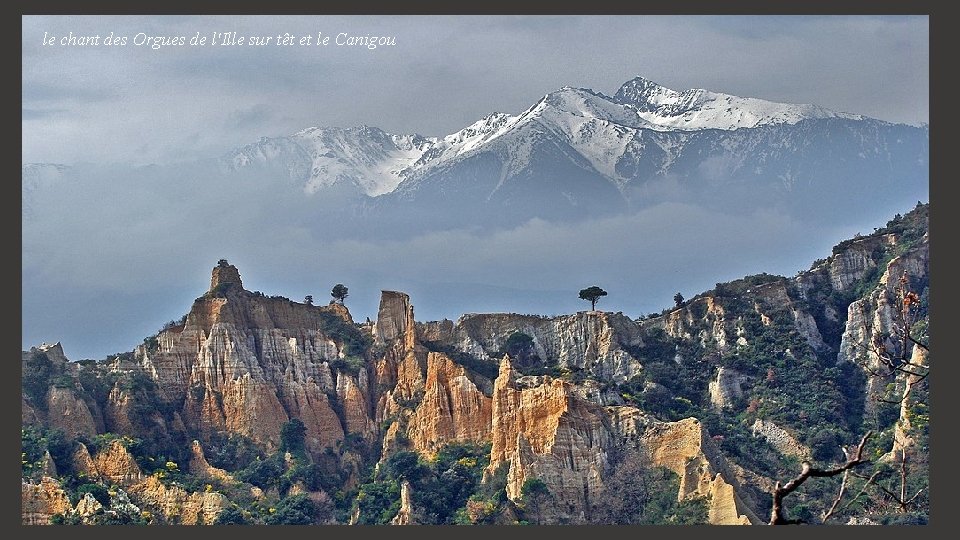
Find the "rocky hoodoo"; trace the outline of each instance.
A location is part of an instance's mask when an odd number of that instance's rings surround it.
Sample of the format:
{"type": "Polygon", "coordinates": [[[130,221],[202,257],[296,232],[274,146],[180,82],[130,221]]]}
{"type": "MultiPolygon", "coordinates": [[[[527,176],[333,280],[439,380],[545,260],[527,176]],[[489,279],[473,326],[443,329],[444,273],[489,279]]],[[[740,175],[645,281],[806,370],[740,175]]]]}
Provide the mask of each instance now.
{"type": "MultiPolygon", "coordinates": [[[[665,467],[679,476],[678,501],[704,498],[710,524],[761,524],[755,512],[775,481],[762,475],[779,453],[806,459],[812,434],[772,405],[802,394],[805,403],[845,403],[846,396],[793,393],[809,374],[830,370],[857,375],[851,361],[873,369],[880,365],[867,346],[895,329],[895,289],[902,275],[918,293],[929,283],[927,236],[914,235],[906,245],[898,234],[879,234],[845,243],[832,257],[791,279],[761,274],[723,285],[657,317],[636,322],[619,313],[585,312],[556,317],[505,314],[465,315],[457,321],[417,322],[409,295],[383,290],[376,322],[356,325],[343,305],[313,306],[245,290],[238,270],[223,260],[213,270],[209,291],[195,301],[186,317],[149,338],[134,351],[97,365],[68,363],[58,345],[44,345],[23,354],[24,367],[52,365],[48,385],[24,386],[22,421],[98,441],[96,455],[77,443],[67,464],[46,457],[23,487],[23,522],[40,523],[67,512],[97,521],[96,499],[85,497],[71,510],[65,491],[52,477],[58,470],[84,474],[92,481],[123,488],[117,491],[165,523],[211,523],[232,502],[212,488],[191,493],[160,472],[145,475],[126,446],[134,438],[150,438],[150,442],[193,441],[183,464],[194,480],[232,489],[244,486],[229,472],[209,465],[202,449],[219,431],[244,435],[269,453],[279,448],[281,426],[294,417],[304,422],[307,457],[345,490],[364,482],[401,481],[401,505],[392,523],[409,524],[422,520],[413,504],[422,495],[401,479],[366,477],[364,471],[401,450],[415,450],[427,461],[452,442],[491,446],[484,482],[505,480],[506,495],[516,506],[482,496],[469,500],[460,516],[477,523],[508,523],[530,518],[546,523],[586,523],[609,495],[607,485],[620,459],[638,459],[637,467],[665,467]],[[778,451],[757,451],[759,466],[728,443],[744,427],[778,451]],[[535,512],[524,508],[523,485],[533,479],[541,480],[555,503],[535,512]],[[721,420],[715,437],[692,415],[712,406],[721,420]],[[110,431],[127,437],[104,444],[96,435],[110,431]],[[83,388],[91,373],[109,385],[83,388]]],[[[897,398],[915,391],[920,380],[903,377],[867,381],[867,418],[876,397],[897,398]]],[[[919,446],[912,411],[904,400],[888,460],[919,446]]],[[[284,491],[255,488],[257,499],[321,494],[301,478],[284,491]]],[[[888,339],[887,352],[910,356],[918,366],[930,363],[924,348],[901,351],[888,339]]],[[[833,388],[833,379],[815,388],[833,388]]]]}
{"type": "MultiPolygon", "coordinates": [[[[926,284],[929,279],[929,236],[925,235],[916,246],[888,262],[876,288],[865,297],[854,301],[849,305],[837,361],[853,362],[862,366],[867,372],[884,373],[878,353],[877,340],[888,357],[909,359],[915,354],[924,354],[914,350],[923,348],[908,342],[905,349],[902,341],[892,338],[904,329],[898,328],[898,302],[896,288],[904,278],[907,289],[926,284]]],[[[896,400],[903,395],[888,395],[887,386],[897,377],[868,377],[866,406],[868,416],[876,415],[876,407],[880,399],[896,400]]],[[[908,380],[902,375],[899,379],[899,388],[903,389],[908,380]]]]}
{"type": "Polygon", "coordinates": [[[522,387],[508,359],[504,358],[494,386],[491,460],[484,477],[489,477],[501,466],[508,466],[506,491],[511,499],[520,499],[523,483],[534,478],[542,480],[558,502],[553,518],[560,522],[582,523],[591,505],[604,491],[604,478],[609,471],[608,456],[615,449],[638,439],[653,465],[666,467],[679,475],[681,480],[678,498],[706,497],[708,502],[708,519],[711,524],[748,524],[761,522],[741,495],[737,477],[698,421],[693,418],[678,422],[660,422],[631,407],[600,407],[575,395],[567,382],[546,377],[538,378],[536,386],[522,387]]]}
{"type": "Polygon", "coordinates": [[[50,477],[44,476],[37,484],[22,480],[21,507],[22,525],[50,525],[53,515],[66,514],[72,510],[68,495],[62,488],[58,481],[50,477]]]}
{"type": "Polygon", "coordinates": [[[115,484],[122,485],[131,485],[142,480],[144,476],[135,459],[120,440],[115,440],[95,455],[92,461],[96,475],[106,479],[115,484]]]}
{"type": "Polygon", "coordinates": [[[325,330],[338,324],[353,326],[349,313],[341,305],[313,306],[243,290],[238,270],[225,262],[213,269],[210,292],[196,300],[183,325],[169,328],[158,335],[155,349],[142,347],[138,350],[141,368],[152,376],[169,400],[184,399],[183,422],[189,430],[202,435],[217,431],[227,431],[244,435],[273,449],[279,444],[280,426],[291,418],[299,418],[307,426],[307,448],[315,453],[336,445],[350,430],[372,436],[372,421],[360,393],[365,384],[363,377],[332,368],[330,364],[348,356],[343,343],[332,338],[325,330]],[[348,418],[340,419],[330,399],[340,399],[350,404],[348,418]]]}
{"type": "Polygon", "coordinates": [[[408,422],[407,434],[415,450],[431,456],[443,445],[452,442],[468,442],[481,443],[490,439],[492,399],[481,392],[468,376],[465,368],[456,364],[442,353],[430,352],[427,359],[427,369],[423,398],[408,422]]]}
{"type": "Polygon", "coordinates": [[[80,435],[91,437],[98,432],[96,423],[86,403],[78,397],[72,388],[62,388],[54,386],[50,388],[47,398],[48,424],[52,427],[63,430],[67,434],[74,436],[80,435]]]}
{"type": "Polygon", "coordinates": [[[413,515],[414,514],[411,492],[411,487],[409,482],[404,480],[401,485],[401,504],[397,514],[390,522],[391,525],[413,525],[417,523],[413,515]]]}
{"type": "Polygon", "coordinates": [[[490,476],[505,464],[508,468],[506,491],[511,499],[521,498],[521,487],[527,479],[536,478],[544,482],[561,505],[557,510],[565,521],[582,522],[591,500],[602,492],[607,450],[614,442],[604,425],[602,408],[578,398],[570,391],[568,383],[546,377],[536,386],[525,388],[519,386],[509,358],[505,357],[501,363],[499,374],[494,384],[491,458],[485,476],[490,476]]]}
{"type": "Polygon", "coordinates": [[[393,291],[383,291],[374,330],[376,343],[385,348],[382,358],[377,361],[374,372],[376,395],[375,418],[379,423],[400,415],[401,419],[406,419],[409,415],[411,407],[419,403],[424,395],[426,378],[428,350],[418,342],[414,318],[413,307],[407,294],[393,291]]]}
{"type": "MultiPolygon", "coordinates": [[[[236,268],[220,264],[213,272],[210,292],[198,299],[184,321],[159,333],[154,344],[139,347],[132,362],[118,360],[116,368],[146,374],[156,385],[154,389],[112,388],[106,408],[107,425],[136,432],[130,411],[143,408],[144,392],[155,392],[161,400],[174,401],[182,395],[183,407],[171,416],[154,415],[153,424],[170,432],[178,430],[199,434],[191,448],[188,470],[199,477],[231,483],[231,475],[208,464],[203,454],[203,436],[219,430],[243,434],[271,449],[278,445],[280,427],[288,418],[299,418],[305,424],[307,449],[318,453],[354,432],[371,441],[383,436],[384,457],[405,446],[429,457],[450,442],[492,443],[488,478],[505,466],[508,498],[519,499],[526,480],[541,479],[559,502],[547,520],[568,523],[585,523],[591,505],[603,492],[609,450],[625,440],[613,427],[609,411],[582,395],[599,392],[598,383],[581,388],[557,378],[522,376],[505,357],[494,382],[455,362],[448,354],[429,350],[420,343],[418,329],[488,359],[514,331],[529,332],[541,357],[613,380],[625,380],[643,369],[631,352],[643,346],[638,326],[623,315],[592,312],[551,319],[498,315],[465,317],[456,326],[440,324],[435,328],[416,324],[408,295],[385,290],[371,336],[381,354],[369,368],[345,370],[346,346],[324,332],[333,316],[350,325],[349,314],[335,306],[313,307],[244,291],[236,268]]],[[[81,444],[72,459],[75,470],[125,487],[134,499],[175,524],[211,523],[228,502],[218,493],[193,493],[143,474],[121,440],[116,440],[92,457],[81,444]]],[[[704,486],[696,493],[725,501],[724,485],[710,479],[713,491],[704,486]]],[[[394,518],[394,523],[415,523],[410,503],[394,518]]],[[[358,458],[345,455],[341,464],[351,461],[359,471],[358,458]]],[[[411,503],[410,486],[405,486],[404,497],[411,503]]]]}
{"type": "Polygon", "coordinates": [[[407,329],[414,330],[416,324],[413,320],[413,309],[408,295],[401,292],[384,290],[381,296],[377,319],[374,326],[374,334],[379,343],[387,343],[407,334],[407,329]]]}
{"type": "MultiPolygon", "coordinates": [[[[884,458],[889,459],[896,459],[904,453],[915,449],[916,441],[912,432],[914,427],[911,418],[910,408],[915,404],[911,394],[913,390],[923,379],[921,375],[905,375],[904,385],[900,407],[900,413],[894,429],[894,439],[892,449],[884,458]]],[[[927,350],[918,346],[914,346],[910,361],[913,365],[927,367],[929,366],[928,358],[929,354],[927,350]]]]}

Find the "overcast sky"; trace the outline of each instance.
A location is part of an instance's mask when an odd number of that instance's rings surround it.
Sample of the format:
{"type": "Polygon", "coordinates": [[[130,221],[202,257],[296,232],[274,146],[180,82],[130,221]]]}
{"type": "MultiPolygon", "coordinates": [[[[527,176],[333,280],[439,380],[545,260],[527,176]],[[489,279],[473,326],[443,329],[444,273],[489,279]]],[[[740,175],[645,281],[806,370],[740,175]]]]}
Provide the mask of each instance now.
{"type": "Polygon", "coordinates": [[[167,320],[179,318],[206,288],[215,260],[226,256],[240,268],[247,289],[299,299],[308,293],[323,301],[333,283],[344,282],[352,289],[348,302],[357,320],[375,316],[380,288],[410,292],[420,320],[484,311],[568,313],[584,307],[573,291],[596,282],[611,292],[600,307],[634,316],[668,307],[677,290],[689,297],[724,281],[763,271],[789,275],[828,254],[830,246],[912,207],[876,208],[879,221],[820,231],[762,208],[730,215],[683,205],[659,205],[632,216],[600,219],[576,226],[554,226],[538,221],[492,235],[445,230],[398,242],[323,237],[308,230],[317,208],[297,188],[284,192],[269,185],[241,186],[191,161],[220,155],[265,136],[287,135],[311,126],[376,126],[393,133],[450,134],[494,111],[519,113],[562,86],[587,87],[610,95],[637,74],[679,91],[695,87],[776,101],[806,103],[912,125],[928,121],[928,19],[924,17],[551,16],[233,17],[44,17],[23,18],[22,162],[79,165],[68,179],[36,190],[25,184],[32,214],[23,220],[23,347],[61,340],[70,359],[95,358],[131,349],[167,320]],[[293,46],[211,46],[212,32],[234,32],[243,37],[294,34],[293,46]],[[390,36],[397,44],[372,50],[334,44],[340,32],[356,36],[390,36]],[[140,39],[185,36],[187,44],[153,49],[140,39]],[[75,37],[100,36],[100,46],[61,46],[71,31],[75,37]],[[128,38],[125,46],[102,45],[110,33],[128,38]],[[317,31],[331,38],[329,46],[315,46],[317,31]],[[203,46],[188,45],[197,32],[209,42],[203,46]],[[128,165],[155,164],[165,167],[131,169],[128,165]],[[298,45],[309,34],[313,46],[298,45]],[[568,246],[583,246],[575,257],[568,246]]]}
{"type": "Polygon", "coordinates": [[[638,74],[674,89],[699,88],[777,101],[811,103],[891,121],[915,124],[928,121],[928,17],[857,16],[256,16],[76,17],[31,16],[23,18],[23,162],[97,162],[161,163],[218,155],[264,136],[286,135],[310,126],[374,125],[392,133],[449,134],[494,111],[516,113],[534,104],[542,95],[567,85],[613,94],[622,83],[638,74]],[[396,45],[374,49],[334,45],[338,33],[395,37],[396,45]],[[267,46],[210,46],[213,32],[230,32],[243,36],[274,36],[267,46]],[[276,36],[285,32],[298,36],[331,36],[328,46],[276,46],[276,36]],[[185,36],[189,44],[156,49],[134,43],[141,31],[144,37],[185,36]],[[60,39],[68,35],[101,36],[101,46],[61,46],[60,39]],[[128,37],[126,46],[103,46],[102,40],[111,34],[128,37]],[[198,32],[209,40],[207,45],[190,47],[188,39],[198,32]],[[55,45],[43,46],[44,34],[55,37],[55,45]]]}

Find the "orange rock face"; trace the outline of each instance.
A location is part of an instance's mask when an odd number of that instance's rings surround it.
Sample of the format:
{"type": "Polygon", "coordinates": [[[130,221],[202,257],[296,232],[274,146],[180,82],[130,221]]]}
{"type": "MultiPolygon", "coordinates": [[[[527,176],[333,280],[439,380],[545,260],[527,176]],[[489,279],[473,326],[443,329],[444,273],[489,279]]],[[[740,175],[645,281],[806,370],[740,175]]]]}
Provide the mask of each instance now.
{"type": "Polygon", "coordinates": [[[711,524],[742,524],[761,523],[759,519],[737,493],[735,476],[699,421],[692,417],[678,422],[655,423],[643,432],[641,440],[654,465],[668,468],[680,476],[679,499],[702,496],[708,498],[708,519],[711,524]]]}
{"type": "Polygon", "coordinates": [[[158,509],[169,523],[186,525],[213,524],[217,517],[228,504],[227,498],[217,492],[189,492],[176,485],[167,486],[154,476],[150,476],[143,481],[131,487],[128,492],[147,506],[158,509]]]}
{"type": "Polygon", "coordinates": [[[372,437],[375,425],[370,416],[369,398],[360,380],[337,377],[330,364],[346,355],[336,342],[323,333],[331,315],[352,324],[348,310],[342,305],[310,306],[281,298],[272,298],[243,290],[238,271],[229,265],[215,267],[211,281],[211,293],[197,299],[183,326],[176,326],[160,333],[156,350],[139,349],[140,366],[153,376],[170,401],[185,396],[182,418],[186,427],[203,435],[219,431],[228,431],[245,435],[273,450],[279,445],[280,427],[291,418],[299,418],[306,426],[307,450],[319,452],[342,441],[346,432],[353,431],[372,437]],[[330,399],[340,400],[346,418],[339,418],[330,399]]]}
{"type": "Polygon", "coordinates": [[[72,388],[60,388],[53,385],[47,395],[47,423],[51,428],[60,429],[66,434],[71,436],[82,435],[92,438],[97,432],[96,424],[89,409],[84,401],[78,397],[72,388]]]}
{"type": "Polygon", "coordinates": [[[530,388],[519,388],[509,358],[504,358],[494,385],[491,434],[492,444],[490,464],[485,474],[487,478],[505,463],[508,467],[506,491],[511,499],[521,498],[523,482],[534,478],[542,480],[562,506],[556,509],[563,518],[574,522],[583,521],[591,500],[603,490],[602,476],[606,463],[606,450],[613,442],[609,432],[603,425],[603,409],[574,396],[565,382],[544,377],[543,384],[530,388]]]}
{"type": "Polygon", "coordinates": [[[415,449],[428,455],[434,454],[444,444],[456,441],[481,443],[489,440],[491,432],[492,399],[484,395],[468,377],[465,368],[454,363],[445,354],[430,352],[427,359],[427,372],[423,398],[409,421],[407,434],[415,449]]]}
{"type": "Polygon", "coordinates": [[[21,515],[23,525],[47,525],[51,523],[51,519],[54,515],[69,513],[72,508],[67,494],[55,479],[44,476],[38,484],[22,481],[21,515]]]}
{"type": "MultiPolygon", "coordinates": [[[[282,424],[295,417],[306,425],[306,449],[319,455],[328,447],[338,449],[348,434],[358,434],[369,443],[382,443],[384,457],[400,449],[413,449],[429,457],[451,442],[491,443],[490,464],[484,475],[487,480],[505,468],[507,497],[520,500],[525,482],[539,478],[557,501],[545,517],[546,522],[586,523],[592,505],[604,494],[609,454],[626,443],[642,445],[654,465],[673,469],[682,478],[678,498],[708,497],[711,523],[745,523],[756,519],[740,496],[738,481],[697,420],[661,423],[632,407],[604,407],[584,397],[596,394],[551,377],[520,376],[506,356],[493,382],[466,369],[447,354],[428,350],[419,340],[409,296],[384,290],[376,323],[365,328],[373,334],[375,352],[365,359],[353,358],[322,330],[331,324],[330,315],[352,324],[348,310],[339,304],[317,307],[243,291],[238,271],[229,265],[215,268],[209,294],[196,300],[184,323],[160,332],[155,348],[140,347],[128,369],[138,369],[152,377],[162,398],[184,404],[172,417],[154,419],[165,429],[191,432],[195,440],[188,469],[195,475],[230,482],[230,474],[209,465],[203,454],[203,438],[221,430],[245,435],[271,449],[278,449],[282,424]]],[[[559,365],[582,368],[605,381],[629,378],[642,368],[629,351],[643,345],[635,324],[623,315],[592,312],[552,319],[506,315],[463,319],[456,324],[420,325],[433,337],[456,340],[460,349],[496,350],[517,328],[530,334],[540,357],[560,360],[559,365]]],[[[127,487],[137,500],[162,513],[167,522],[211,523],[227,502],[217,493],[191,493],[143,475],[135,460],[118,440],[92,457],[82,445],[72,458],[75,471],[127,487]]],[[[69,388],[52,398],[59,424],[92,437],[99,431],[94,416],[69,388]]],[[[136,433],[131,411],[141,409],[137,394],[117,387],[110,393],[101,423],[120,433],[136,433]]],[[[31,506],[24,505],[24,520],[42,522],[58,499],[55,490],[29,486],[31,506]]],[[[364,465],[358,452],[343,454],[339,466],[353,471],[344,488],[357,484],[364,465]]],[[[515,515],[488,516],[475,503],[471,518],[488,522],[514,522],[515,515]]],[[[414,522],[409,486],[404,487],[405,506],[396,522],[414,522]]],[[[40,414],[24,409],[24,419],[40,414]]],[[[711,307],[722,316],[722,306],[711,307]]]]}
{"type": "Polygon", "coordinates": [[[93,459],[93,463],[98,475],[105,478],[114,483],[121,485],[131,485],[143,479],[143,474],[134,458],[119,440],[114,440],[105,448],[100,451],[93,459]]]}

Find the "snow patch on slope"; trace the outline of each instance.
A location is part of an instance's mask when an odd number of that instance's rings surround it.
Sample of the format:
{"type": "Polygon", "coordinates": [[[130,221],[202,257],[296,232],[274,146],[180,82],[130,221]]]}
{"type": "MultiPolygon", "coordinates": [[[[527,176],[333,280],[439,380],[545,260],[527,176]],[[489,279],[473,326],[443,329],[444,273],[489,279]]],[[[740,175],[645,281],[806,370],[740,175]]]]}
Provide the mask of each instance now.
{"type": "Polygon", "coordinates": [[[621,86],[614,98],[618,102],[633,108],[640,118],[662,130],[690,130],[713,129],[731,130],[781,124],[794,124],[806,119],[839,118],[862,120],[863,116],[832,111],[815,105],[778,103],[755,98],[747,98],[700,89],[691,89],[680,92],[665,87],[641,77],[637,77],[621,86]]]}

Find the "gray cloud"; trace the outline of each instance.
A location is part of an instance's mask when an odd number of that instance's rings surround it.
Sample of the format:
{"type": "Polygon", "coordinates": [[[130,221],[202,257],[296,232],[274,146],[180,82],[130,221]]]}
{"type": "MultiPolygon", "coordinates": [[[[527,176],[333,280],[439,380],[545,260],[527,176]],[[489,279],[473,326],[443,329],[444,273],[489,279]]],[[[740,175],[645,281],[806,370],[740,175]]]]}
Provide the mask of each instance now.
{"type": "Polygon", "coordinates": [[[250,127],[258,127],[271,119],[273,112],[271,108],[263,103],[235,111],[228,116],[225,123],[225,128],[231,130],[240,129],[250,127]]]}
{"type": "Polygon", "coordinates": [[[37,120],[65,112],[61,109],[36,109],[22,108],[22,120],[26,121],[31,120],[37,120]]]}
{"type": "Polygon", "coordinates": [[[731,212],[692,204],[663,203],[633,214],[565,225],[533,220],[513,229],[490,232],[445,229],[396,241],[352,236],[323,203],[258,175],[220,175],[213,163],[143,168],[76,166],[32,193],[30,217],[24,219],[22,253],[24,348],[42,341],[62,341],[71,358],[96,357],[131,348],[166,321],[180,317],[209,285],[209,271],[221,256],[240,267],[246,288],[301,300],[307,293],[325,299],[334,283],[343,282],[352,290],[349,305],[357,320],[375,316],[381,288],[410,292],[420,320],[455,318],[464,312],[497,311],[552,314],[573,312],[584,308],[575,291],[596,283],[610,292],[602,308],[637,316],[669,306],[675,291],[689,297],[723,281],[762,271],[791,275],[826,254],[834,243],[880,223],[857,224],[833,229],[798,223],[784,215],[765,210],[731,212]]]}
{"type": "Polygon", "coordinates": [[[35,122],[24,136],[23,159],[28,162],[126,161],[138,163],[159,162],[172,157],[216,155],[262,136],[286,134],[312,125],[376,125],[394,133],[448,134],[493,111],[519,112],[543,95],[564,85],[581,86],[612,94],[623,81],[640,74],[674,88],[702,87],[741,95],[795,102],[809,102],[898,122],[928,122],[928,21],[926,17],[554,16],[534,16],[94,17],[31,16],[23,18],[24,104],[31,109],[47,108],[71,110],[72,122],[35,122]],[[244,35],[306,34],[343,32],[397,36],[397,47],[372,50],[342,47],[170,47],[157,50],[130,45],[112,48],[42,47],[43,32],[97,34],[191,35],[234,30],[244,35]],[[231,113],[264,103],[272,112],[262,123],[228,128],[231,113]],[[183,133],[195,133],[199,136],[184,141],[183,133]]]}

